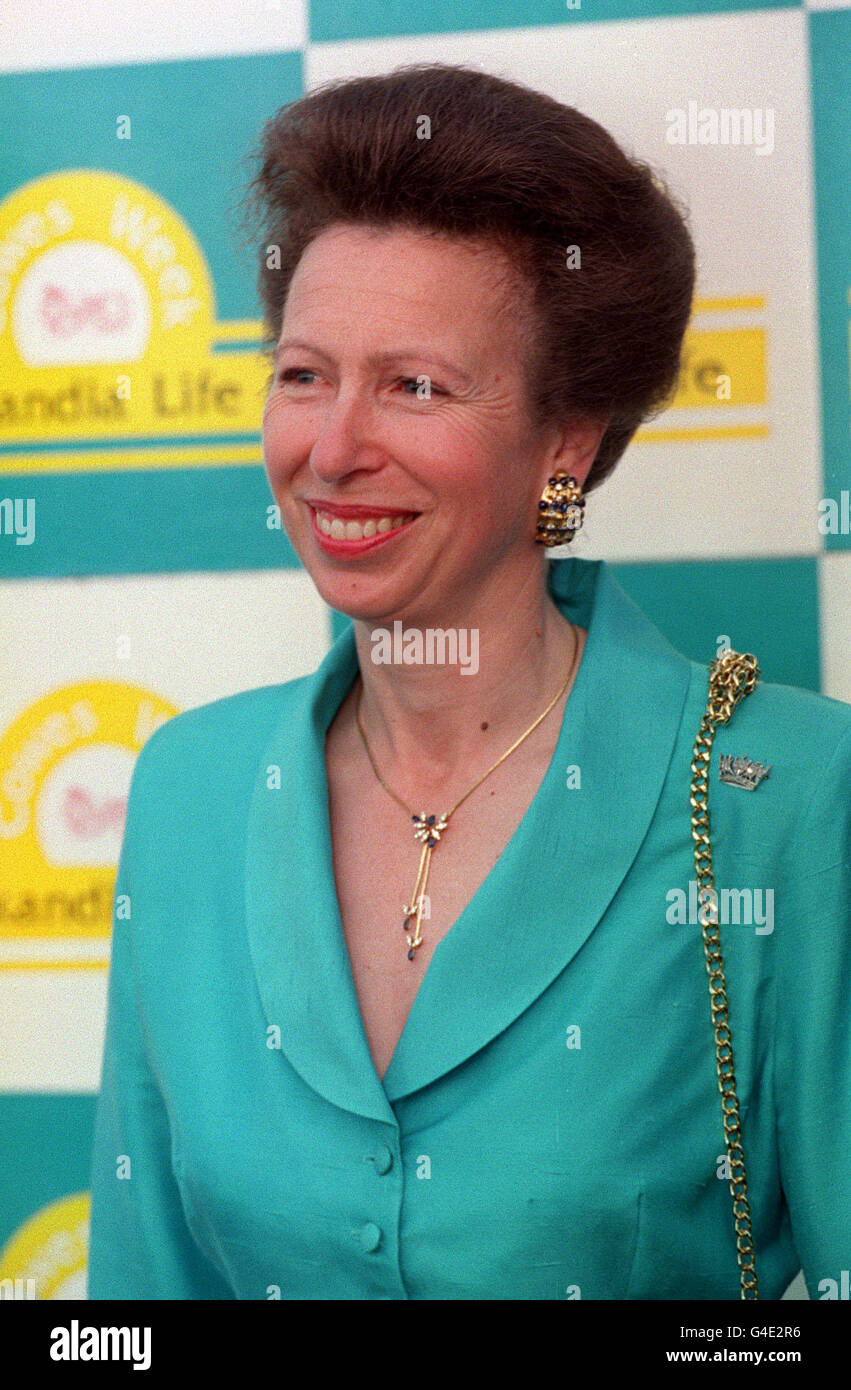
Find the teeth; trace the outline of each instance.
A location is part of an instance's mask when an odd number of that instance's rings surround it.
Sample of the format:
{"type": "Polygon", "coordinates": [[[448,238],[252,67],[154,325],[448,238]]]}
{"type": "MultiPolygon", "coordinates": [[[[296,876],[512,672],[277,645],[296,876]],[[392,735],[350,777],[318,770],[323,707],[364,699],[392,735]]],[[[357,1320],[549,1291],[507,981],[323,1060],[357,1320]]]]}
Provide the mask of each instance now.
{"type": "Polygon", "coordinates": [[[402,525],[414,519],[413,514],[370,518],[362,522],[350,519],[346,520],[317,511],[316,516],[318,529],[324,534],[334,539],[359,540],[397,529],[402,525]]]}

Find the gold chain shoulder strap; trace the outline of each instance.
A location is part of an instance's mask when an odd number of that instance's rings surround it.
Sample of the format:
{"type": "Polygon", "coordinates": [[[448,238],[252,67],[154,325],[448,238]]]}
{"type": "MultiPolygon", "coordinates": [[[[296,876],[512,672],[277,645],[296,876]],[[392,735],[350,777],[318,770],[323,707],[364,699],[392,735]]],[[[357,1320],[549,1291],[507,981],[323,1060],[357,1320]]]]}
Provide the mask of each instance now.
{"type": "Polygon", "coordinates": [[[755,656],[726,650],[710,664],[708,700],[693,750],[691,791],[692,823],[699,902],[701,888],[713,889],[700,912],[716,1049],[716,1064],[730,1177],[742,1299],[759,1299],[748,1198],[731,1035],[714,882],[707,801],[710,760],[717,724],[727,723],[738,701],[752,692],[761,674],[755,656]]]}

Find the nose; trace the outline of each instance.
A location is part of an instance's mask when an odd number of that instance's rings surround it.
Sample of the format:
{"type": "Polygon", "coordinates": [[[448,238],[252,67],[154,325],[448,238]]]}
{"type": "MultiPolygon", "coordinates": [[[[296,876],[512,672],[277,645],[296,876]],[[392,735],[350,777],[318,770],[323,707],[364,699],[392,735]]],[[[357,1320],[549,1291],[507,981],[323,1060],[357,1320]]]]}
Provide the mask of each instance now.
{"type": "Polygon", "coordinates": [[[309,464],[316,477],[324,482],[333,482],[356,470],[378,467],[381,461],[381,452],[376,433],[375,411],[365,389],[353,384],[342,388],[323,406],[319,429],[310,452],[309,464]]]}

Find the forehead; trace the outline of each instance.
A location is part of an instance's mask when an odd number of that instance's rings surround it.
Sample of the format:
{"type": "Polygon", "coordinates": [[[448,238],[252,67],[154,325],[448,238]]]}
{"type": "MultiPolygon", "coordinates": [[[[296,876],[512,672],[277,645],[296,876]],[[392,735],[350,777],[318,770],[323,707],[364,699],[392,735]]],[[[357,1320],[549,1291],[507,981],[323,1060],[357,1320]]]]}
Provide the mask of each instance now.
{"type": "MultiPolygon", "coordinates": [[[[285,320],[298,314],[329,321],[349,319],[360,327],[369,323],[415,322],[418,327],[466,337],[471,330],[482,336],[483,321],[502,317],[514,324],[524,302],[522,282],[503,251],[492,243],[428,233],[407,227],[378,228],[337,224],[317,236],[306,248],[293,276],[284,310],[285,320]]],[[[481,337],[481,346],[494,339],[491,333],[481,337]]]]}

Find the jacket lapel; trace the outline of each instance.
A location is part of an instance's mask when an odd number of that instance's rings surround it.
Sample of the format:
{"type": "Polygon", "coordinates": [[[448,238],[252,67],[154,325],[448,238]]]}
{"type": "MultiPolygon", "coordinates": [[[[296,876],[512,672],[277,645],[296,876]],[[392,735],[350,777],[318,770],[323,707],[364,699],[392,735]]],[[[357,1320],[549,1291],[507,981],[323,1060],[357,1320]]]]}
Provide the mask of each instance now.
{"type": "Polygon", "coordinates": [[[510,1025],[562,972],[602,918],[630,867],[653,817],[679,730],[690,680],[690,665],[625,594],[602,561],[551,561],[548,586],[561,611],[589,632],[552,761],[535,799],[490,874],[434,952],[382,1085],[375,1071],[367,1044],[342,930],[333,876],[324,751],[325,733],[358,671],[352,629],[340,636],[315,675],[300,682],[265,752],[253,794],[248,827],[246,886],[247,930],[260,994],[269,1021],[281,1026],[282,1047],[294,1067],[315,1090],[338,1105],[371,1118],[394,1121],[391,1103],[427,1085],[464,1061],[510,1025]],[[266,789],[266,768],[279,764],[285,785],[278,791],[266,789]],[[566,788],[567,768],[573,764],[580,769],[581,791],[566,788]]]}
{"type": "Polygon", "coordinates": [[[263,754],[250,805],[247,830],[245,889],[247,933],[258,989],[268,1022],[280,1026],[282,1051],[308,1085],[335,1105],[373,1119],[395,1123],[393,1113],[374,1067],[367,1042],[342,929],[333,871],[324,751],[325,733],[359,671],[353,632],[349,627],[336,641],[315,674],[298,682],[290,697],[282,696],[282,716],[263,754]],[[268,789],[267,769],[281,768],[281,789],[268,789]]]}

